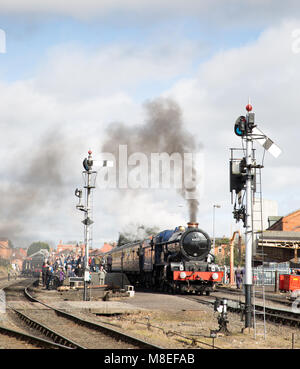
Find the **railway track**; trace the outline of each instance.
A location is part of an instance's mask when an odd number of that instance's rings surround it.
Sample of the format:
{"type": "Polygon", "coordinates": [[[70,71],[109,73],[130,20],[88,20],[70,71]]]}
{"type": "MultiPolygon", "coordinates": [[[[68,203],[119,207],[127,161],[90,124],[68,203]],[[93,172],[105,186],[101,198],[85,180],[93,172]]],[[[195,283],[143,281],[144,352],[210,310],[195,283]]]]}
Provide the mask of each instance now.
{"type": "MultiPolygon", "coordinates": [[[[38,336],[34,335],[37,339],[44,340],[46,345],[58,348],[78,349],[93,348],[124,348],[159,349],[161,348],[112,328],[80,318],[72,314],[54,308],[34,298],[29,291],[28,281],[26,286],[16,286],[18,283],[9,286],[5,289],[9,300],[14,294],[18,294],[18,299],[22,298],[21,291],[26,299],[35,304],[34,312],[30,317],[30,313],[21,311],[10,306],[8,301],[9,310],[14,314],[31,330],[38,331],[38,336]],[[46,339],[41,338],[41,336],[46,336],[46,339]],[[72,339],[69,338],[71,335],[72,339]]],[[[37,343],[38,347],[41,347],[42,343],[37,343]]]]}
{"type": "MultiPolygon", "coordinates": [[[[265,316],[266,320],[279,324],[288,325],[295,327],[300,327],[300,316],[299,307],[297,312],[290,310],[273,307],[267,306],[265,308],[265,316]]],[[[216,297],[221,298],[223,297],[227,299],[228,303],[227,305],[228,311],[234,312],[240,314],[243,320],[244,308],[244,302],[239,299],[240,294],[233,293],[233,295],[238,296],[238,298],[228,298],[228,291],[222,293],[220,292],[215,296],[206,297],[202,296],[181,296],[184,298],[203,304],[212,306],[214,304],[216,297]]],[[[259,313],[263,313],[263,306],[257,303],[255,307],[259,313]]],[[[262,318],[262,314],[258,314],[255,318],[262,318]]]]}
{"type": "MultiPolygon", "coordinates": [[[[265,293],[265,300],[286,306],[292,306],[292,301],[288,300],[286,295],[277,296],[271,295],[269,295],[265,293]]],[[[227,293],[231,295],[244,297],[244,292],[241,290],[229,289],[225,287],[219,286],[221,287],[217,287],[216,292],[227,293]]],[[[256,290],[255,294],[256,298],[262,298],[263,296],[262,292],[256,290]]]]}
{"type": "MultiPolygon", "coordinates": [[[[23,347],[29,348],[60,349],[68,349],[72,347],[56,342],[52,340],[48,340],[42,337],[31,334],[18,329],[1,324],[0,327],[0,335],[5,337],[4,341],[0,339],[0,347],[7,348],[25,348],[23,347]]],[[[15,285],[21,283],[18,281],[2,289],[5,291],[8,288],[15,285]]],[[[6,309],[12,309],[5,300],[6,305],[6,309]]],[[[6,280],[6,278],[1,278],[1,281],[6,280]]]]}
{"type": "MultiPolygon", "coordinates": [[[[65,349],[69,348],[69,347],[48,340],[32,335],[13,329],[8,328],[1,325],[0,326],[0,335],[4,335],[6,337],[15,338],[17,340],[22,342],[22,346],[21,347],[26,343],[28,348],[33,348],[35,347],[47,349],[65,349]]],[[[7,342],[7,338],[5,340],[5,348],[21,348],[15,345],[17,345],[15,341],[10,340],[11,342],[7,342]]],[[[2,347],[1,343],[0,347],[2,347]]]]}

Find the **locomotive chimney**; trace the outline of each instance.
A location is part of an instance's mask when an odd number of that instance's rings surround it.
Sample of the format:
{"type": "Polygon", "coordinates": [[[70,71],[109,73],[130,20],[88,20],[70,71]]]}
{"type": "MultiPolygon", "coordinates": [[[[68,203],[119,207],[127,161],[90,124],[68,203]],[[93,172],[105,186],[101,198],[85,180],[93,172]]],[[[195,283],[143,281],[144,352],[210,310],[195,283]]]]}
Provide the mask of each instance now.
{"type": "Polygon", "coordinates": [[[189,222],[187,223],[188,227],[189,228],[198,228],[198,223],[196,222],[189,222]]]}

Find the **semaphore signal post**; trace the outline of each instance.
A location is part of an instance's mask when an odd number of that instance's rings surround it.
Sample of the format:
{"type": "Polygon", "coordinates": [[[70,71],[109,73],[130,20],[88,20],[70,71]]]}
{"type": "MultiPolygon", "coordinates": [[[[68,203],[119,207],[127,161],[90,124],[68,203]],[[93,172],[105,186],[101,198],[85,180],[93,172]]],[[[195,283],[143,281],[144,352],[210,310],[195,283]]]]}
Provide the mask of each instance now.
{"type": "Polygon", "coordinates": [[[95,222],[91,219],[92,211],[92,198],[91,200],[92,191],[95,187],[96,179],[97,175],[97,171],[93,170],[94,167],[113,167],[113,162],[106,160],[94,160],[92,157],[92,152],[90,149],[88,152],[88,157],[83,160],[83,164],[84,170],[82,173],[84,177],[85,187],[85,204],[82,204],[82,189],[75,189],[75,196],[78,197],[79,201],[76,207],[79,210],[84,212],[84,219],[82,222],[84,225],[84,232],[85,252],[83,270],[84,268],[84,278],[83,276],[84,287],[83,300],[88,301],[89,299],[87,291],[87,287],[90,280],[90,272],[88,260],[89,258],[89,249],[92,244],[92,235],[90,229],[91,225],[95,222]]]}
{"type": "Polygon", "coordinates": [[[252,269],[253,241],[253,223],[252,214],[254,193],[256,189],[256,169],[262,169],[263,165],[257,165],[255,157],[254,142],[256,141],[262,145],[264,149],[276,157],[280,156],[281,151],[278,146],[261,131],[257,127],[255,123],[255,115],[252,111],[252,106],[249,101],[246,107],[246,116],[241,116],[237,118],[234,127],[234,133],[242,139],[243,149],[231,149],[230,168],[230,192],[235,191],[236,197],[234,208],[233,215],[237,222],[243,220],[245,231],[245,274],[244,278],[245,298],[245,328],[252,326],[252,301],[251,303],[253,274],[252,269]],[[236,151],[243,152],[244,157],[238,159],[233,156],[236,151]]]}

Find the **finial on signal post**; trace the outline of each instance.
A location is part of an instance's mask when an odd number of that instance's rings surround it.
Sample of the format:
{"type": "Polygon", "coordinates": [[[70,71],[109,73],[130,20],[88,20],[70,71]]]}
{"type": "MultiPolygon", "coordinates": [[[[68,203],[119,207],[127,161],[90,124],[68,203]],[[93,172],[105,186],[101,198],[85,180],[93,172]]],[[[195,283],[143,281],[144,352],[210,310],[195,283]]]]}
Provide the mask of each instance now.
{"type": "Polygon", "coordinates": [[[250,96],[248,99],[248,104],[246,105],[246,109],[248,112],[252,111],[252,107],[253,108],[250,102],[250,96]]]}
{"type": "Polygon", "coordinates": [[[247,104],[246,109],[248,112],[252,111],[252,105],[251,104],[247,104]]]}

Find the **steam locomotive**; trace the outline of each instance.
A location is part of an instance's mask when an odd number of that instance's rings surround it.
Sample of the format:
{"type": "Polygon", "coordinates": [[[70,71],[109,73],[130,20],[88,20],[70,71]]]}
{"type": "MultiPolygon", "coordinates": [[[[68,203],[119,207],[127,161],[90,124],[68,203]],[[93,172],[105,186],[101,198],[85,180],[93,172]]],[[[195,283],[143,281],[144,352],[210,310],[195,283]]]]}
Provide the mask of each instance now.
{"type": "Polygon", "coordinates": [[[207,296],[215,287],[217,282],[221,282],[223,277],[223,272],[220,272],[218,267],[214,262],[214,256],[210,254],[211,246],[211,241],[207,233],[198,228],[198,223],[189,222],[187,228],[183,227],[178,227],[173,230],[166,230],[161,232],[150,239],[129,243],[111,250],[112,261],[111,272],[124,272],[132,285],[144,286],[150,288],[158,288],[164,291],[175,293],[194,292],[202,295],[205,292],[207,296]]]}
{"type": "Polygon", "coordinates": [[[22,275],[27,276],[39,277],[40,273],[41,272],[43,263],[49,258],[49,254],[47,250],[42,249],[24,260],[22,266],[22,275]]]}

